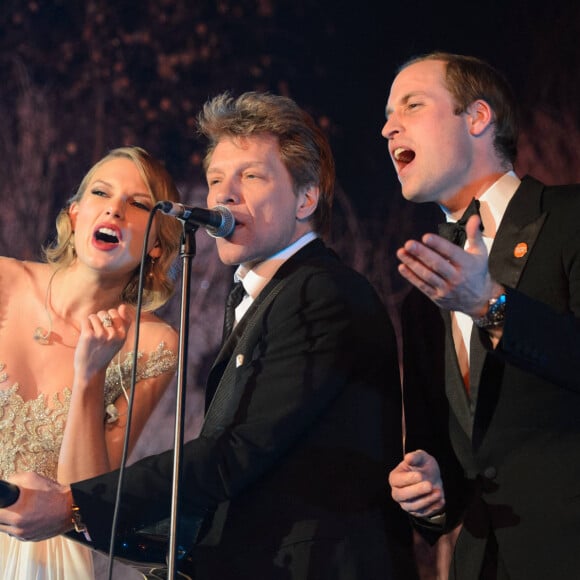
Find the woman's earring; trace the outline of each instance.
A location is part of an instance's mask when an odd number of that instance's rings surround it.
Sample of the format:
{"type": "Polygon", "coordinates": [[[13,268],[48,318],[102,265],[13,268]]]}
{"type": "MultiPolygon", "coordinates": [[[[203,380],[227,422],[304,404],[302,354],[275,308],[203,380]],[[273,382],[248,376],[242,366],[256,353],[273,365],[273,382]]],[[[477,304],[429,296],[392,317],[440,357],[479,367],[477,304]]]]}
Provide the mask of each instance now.
{"type": "Polygon", "coordinates": [[[150,257],[149,271],[147,275],[147,277],[150,281],[151,280],[155,277],[154,272],[154,268],[156,261],[156,259],[152,257],[150,257]]]}

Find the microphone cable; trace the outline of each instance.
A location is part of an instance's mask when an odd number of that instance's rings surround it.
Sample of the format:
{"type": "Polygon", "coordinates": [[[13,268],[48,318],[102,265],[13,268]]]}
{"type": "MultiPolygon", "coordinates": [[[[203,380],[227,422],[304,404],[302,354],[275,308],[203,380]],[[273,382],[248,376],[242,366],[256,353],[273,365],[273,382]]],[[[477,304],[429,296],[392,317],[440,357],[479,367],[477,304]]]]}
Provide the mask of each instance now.
{"type": "Polygon", "coordinates": [[[108,557],[107,579],[112,580],[112,576],[114,560],[115,543],[122,488],[128,452],[130,435],[132,411],[133,410],[137,372],[139,338],[145,274],[145,267],[147,256],[147,247],[151,228],[156,211],[159,209],[156,204],[151,211],[147,222],[141,258],[137,291],[137,299],[135,323],[135,327],[134,346],[132,356],[132,363],[129,400],[127,410],[127,420],[125,430],[121,460],[117,485],[116,496],[111,529],[111,534],[108,557]]]}

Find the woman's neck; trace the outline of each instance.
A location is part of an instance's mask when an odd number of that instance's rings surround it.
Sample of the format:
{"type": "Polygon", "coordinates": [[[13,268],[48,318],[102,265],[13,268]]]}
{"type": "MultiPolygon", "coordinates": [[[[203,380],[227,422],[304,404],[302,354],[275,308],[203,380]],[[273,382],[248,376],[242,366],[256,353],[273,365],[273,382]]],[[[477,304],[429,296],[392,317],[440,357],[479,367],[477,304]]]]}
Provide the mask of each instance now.
{"type": "Polygon", "coordinates": [[[120,278],[114,275],[106,275],[73,265],[56,271],[47,290],[51,308],[56,315],[64,319],[79,320],[100,310],[107,310],[111,308],[117,308],[121,303],[121,296],[128,280],[120,278]]]}

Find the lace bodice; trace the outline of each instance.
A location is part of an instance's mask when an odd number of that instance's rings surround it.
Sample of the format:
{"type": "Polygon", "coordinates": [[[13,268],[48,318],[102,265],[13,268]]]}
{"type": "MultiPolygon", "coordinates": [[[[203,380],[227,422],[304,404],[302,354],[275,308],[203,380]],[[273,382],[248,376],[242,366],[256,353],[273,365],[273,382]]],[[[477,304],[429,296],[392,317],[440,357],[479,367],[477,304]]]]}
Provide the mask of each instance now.
{"type": "MultiPolygon", "coordinates": [[[[19,394],[19,385],[16,383],[0,390],[0,478],[5,478],[17,471],[34,471],[51,479],[56,479],[58,459],[71,398],[71,389],[66,387],[59,393],[48,396],[42,393],[35,399],[24,401],[19,394]]],[[[124,359],[119,361],[115,359],[107,369],[104,390],[105,403],[104,418],[110,422],[115,421],[117,416],[113,403],[122,393],[124,388],[128,391],[131,381],[133,353],[127,353],[124,359]]],[[[176,354],[166,348],[163,342],[143,360],[143,352],[138,352],[137,381],[158,376],[164,373],[175,369],[177,360],[176,354]]],[[[0,362],[0,388],[9,381],[9,375],[4,364],[0,362]]]]}

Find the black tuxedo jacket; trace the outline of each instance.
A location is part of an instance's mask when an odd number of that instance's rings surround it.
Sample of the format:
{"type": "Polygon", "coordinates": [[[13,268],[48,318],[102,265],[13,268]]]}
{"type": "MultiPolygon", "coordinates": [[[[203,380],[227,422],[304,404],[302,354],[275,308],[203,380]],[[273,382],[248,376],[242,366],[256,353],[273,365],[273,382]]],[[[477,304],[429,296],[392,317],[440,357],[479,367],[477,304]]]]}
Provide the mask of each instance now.
{"type": "MultiPolygon", "coordinates": [[[[181,514],[186,518],[205,517],[204,525],[193,553],[196,580],[346,579],[379,580],[414,578],[409,528],[388,497],[386,479],[389,470],[400,460],[401,418],[400,383],[394,335],[387,313],[368,281],[345,265],[317,239],[288,260],[258,297],[221,350],[210,373],[207,387],[208,409],[200,437],[184,445],[181,514]]],[[[168,516],[171,493],[172,455],[167,453],[141,460],[126,470],[118,526],[121,538],[133,530],[168,516]]],[[[98,549],[107,550],[117,477],[114,473],[73,485],[73,494],[98,549]]]]}
{"type": "Polygon", "coordinates": [[[450,523],[464,523],[456,546],[450,577],[465,580],[476,580],[488,558],[500,560],[500,578],[520,579],[575,578],[580,572],[580,466],[576,459],[580,454],[580,195],[580,186],[547,187],[527,176],[509,204],[492,247],[488,265],[493,277],[507,288],[507,308],[503,338],[494,352],[484,332],[476,330],[472,335],[470,371],[471,398],[463,387],[450,330],[449,313],[440,311],[417,291],[410,292],[403,309],[404,361],[404,389],[408,450],[424,448],[439,460],[444,478],[450,523]]]}

